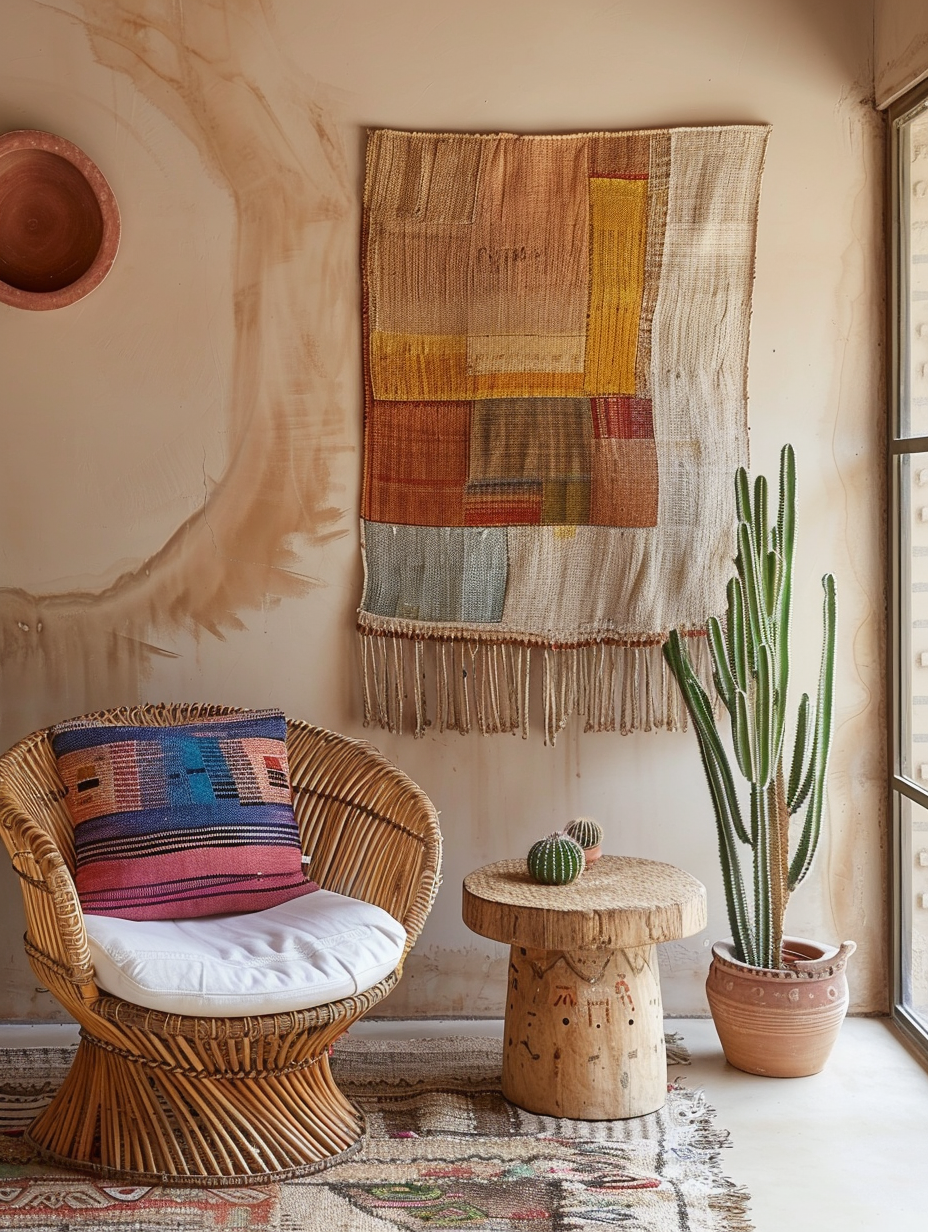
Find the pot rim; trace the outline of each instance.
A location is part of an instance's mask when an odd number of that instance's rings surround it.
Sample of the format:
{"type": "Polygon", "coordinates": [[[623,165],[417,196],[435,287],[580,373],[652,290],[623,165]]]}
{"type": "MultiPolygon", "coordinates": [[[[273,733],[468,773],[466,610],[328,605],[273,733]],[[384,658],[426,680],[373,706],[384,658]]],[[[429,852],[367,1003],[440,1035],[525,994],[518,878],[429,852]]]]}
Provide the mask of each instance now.
{"type": "Polygon", "coordinates": [[[769,979],[793,980],[826,977],[840,973],[845,969],[847,961],[856,949],[856,942],[846,941],[839,946],[784,934],[783,944],[790,948],[804,946],[821,952],[819,956],[805,959],[785,968],[769,968],[755,966],[741,961],[735,957],[733,939],[717,941],[712,946],[713,961],[740,972],[760,974],[769,979]]]}

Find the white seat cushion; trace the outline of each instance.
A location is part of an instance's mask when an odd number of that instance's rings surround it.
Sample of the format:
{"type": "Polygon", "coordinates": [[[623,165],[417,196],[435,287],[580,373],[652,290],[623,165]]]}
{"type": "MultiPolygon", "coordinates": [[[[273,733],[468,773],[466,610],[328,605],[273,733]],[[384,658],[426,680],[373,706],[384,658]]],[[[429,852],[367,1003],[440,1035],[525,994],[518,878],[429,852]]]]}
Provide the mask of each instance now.
{"type": "Polygon", "coordinates": [[[144,1007],[179,1014],[222,1017],[277,1013],[308,1008],[367,990],[397,968],[407,938],[404,927],[379,907],[322,889],[256,913],[177,920],[140,921],[87,914],[85,920],[98,985],[108,992],[144,1007]]]}

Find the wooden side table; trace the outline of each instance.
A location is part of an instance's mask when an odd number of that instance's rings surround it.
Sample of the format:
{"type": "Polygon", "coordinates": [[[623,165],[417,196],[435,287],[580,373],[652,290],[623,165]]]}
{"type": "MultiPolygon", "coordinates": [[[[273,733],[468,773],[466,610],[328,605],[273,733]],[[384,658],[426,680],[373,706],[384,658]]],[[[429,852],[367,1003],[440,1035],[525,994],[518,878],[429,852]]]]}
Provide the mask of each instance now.
{"type": "Polygon", "coordinates": [[[570,886],[541,886],[529,876],[524,859],[498,862],[472,872],[464,880],[463,919],[473,931],[511,946],[505,1023],[502,1089],[507,1099],[526,1110],[553,1116],[592,1120],[630,1118],[655,1111],[665,1103],[667,1077],[662,1004],[655,944],[695,934],[706,926],[705,888],[696,879],[672,865],[628,857],[602,856],[570,886]]]}

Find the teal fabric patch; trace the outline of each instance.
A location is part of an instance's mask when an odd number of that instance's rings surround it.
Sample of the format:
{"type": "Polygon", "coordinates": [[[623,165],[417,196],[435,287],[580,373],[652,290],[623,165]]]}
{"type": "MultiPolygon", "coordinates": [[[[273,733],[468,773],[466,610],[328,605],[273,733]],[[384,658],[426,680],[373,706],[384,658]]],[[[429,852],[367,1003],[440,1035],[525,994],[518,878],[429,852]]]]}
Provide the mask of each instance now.
{"type": "Polygon", "coordinates": [[[431,527],[364,522],[367,580],[362,606],[365,611],[382,616],[436,622],[498,623],[502,618],[508,571],[507,529],[503,527],[431,527]]]}

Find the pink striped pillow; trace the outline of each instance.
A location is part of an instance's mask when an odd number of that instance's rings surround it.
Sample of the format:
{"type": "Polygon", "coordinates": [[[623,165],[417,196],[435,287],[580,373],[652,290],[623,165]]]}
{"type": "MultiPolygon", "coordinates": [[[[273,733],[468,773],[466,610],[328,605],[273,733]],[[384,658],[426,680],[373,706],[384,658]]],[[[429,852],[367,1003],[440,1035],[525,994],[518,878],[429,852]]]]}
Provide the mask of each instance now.
{"type": "Polygon", "coordinates": [[[305,877],[298,828],[293,810],[286,746],[286,720],[280,711],[253,711],[167,727],[100,725],[78,720],[60,724],[53,731],[53,745],[74,830],[77,892],[86,913],[140,920],[182,918],[257,911],[302,895],[319,888],[305,877]]]}

